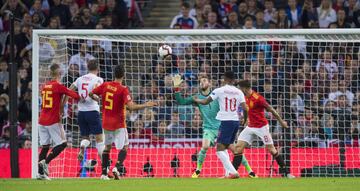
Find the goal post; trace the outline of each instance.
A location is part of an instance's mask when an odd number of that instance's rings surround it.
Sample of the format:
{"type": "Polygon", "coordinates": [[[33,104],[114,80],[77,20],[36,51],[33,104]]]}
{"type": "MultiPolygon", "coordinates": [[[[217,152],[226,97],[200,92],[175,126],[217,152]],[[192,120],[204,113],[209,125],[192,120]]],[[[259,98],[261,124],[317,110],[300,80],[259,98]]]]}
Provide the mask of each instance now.
{"type": "MultiPolygon", "coordinates": [[[[76,77],[86,73],[86,61],[93,58],[100,63],[100,75],[106,81],[112,80],[112,67],[120,63],[124,64],[126,70],[125,85],[129,87],[134,100],[139,103],[152,99],[164,105],[150,110],[128,113],[127,123],[130,135],[129,155],[125,163],[128,177],[144,177],[148,176],[163,177],[189,177],[194,169],[196,154],[201,148],[202,135],[200,114],[196,106],[181,106],[174,99],[170,81],[172,75],[179,73],[186,80],[181,94],[190,96],[199,92],[198,76],[205,74],[211,77],[213,88],[220,87],[223,72],[229,69],[234,70],[240,79],[249,79],[255,89],[270,102],[290,125],[289,131],[283,131],[271,115],[267,113],[275,145],[281,150],[292,173],[296,176],[360,176],[360,154],[359,141],[360,123],[357,115],[360,111],[360,81],[359,66],[360,29],[273,29],[269,30],[258,29],[254,30],[33,30],[32,91],[32,178],[36,178],[39,147],[38,126],[41,99],[39,95],[41,85],[49,79],[49,65],[58,62],[63,70],[62,83],[69,86],[76,77]],[[169,44],[177,58],[168,64],[158,57],[157,50],[161,44],[169,44]]],[[[50,166],[50,176],[54,178],[100,176],[99,161],[95,169],[86,168],[86,162],[79,162],[76,157],[79,147],[80,134],[76,120],[77,112],[76,102],[71,102],[66,107],[66,116],[63,120],[69,146],[50,166]]],[[[277,166],[258,139],[244,152],[252,168],[261,177],[279,176],[277,166]]],[[[217,177],[224,174],[221,163],[216,157],[214,148],[210,148],[205,159],[203,177],[217,177]]],[[[94,149],[90,147],[87,154],[87,160],[99,160],[94,149]]],[[[242,177],[246,175],[245,170],[240,169],[242,177]]],[[[116,161],[115,153],[111,158],[116,161]]]]}

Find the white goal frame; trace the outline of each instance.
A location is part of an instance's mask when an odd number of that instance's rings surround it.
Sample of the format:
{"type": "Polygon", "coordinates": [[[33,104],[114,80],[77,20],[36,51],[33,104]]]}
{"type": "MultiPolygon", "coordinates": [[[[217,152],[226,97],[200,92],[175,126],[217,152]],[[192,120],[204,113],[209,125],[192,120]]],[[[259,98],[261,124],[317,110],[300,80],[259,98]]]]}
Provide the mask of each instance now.
{"type": "MultiPolygon", "coordinates": [[[[38,127],[39,99],[39,90],[38,92],[39,84],[39,36],[44,35],[72,36],[73,37],[80,36],[85,37],[88,35],[97,35],[105,38],[108,35],[119,36],[123,35],[132,36],[151,35],[155,36],[166,35],[178,35],[180,36],[185,35],[189,36],[198,35],[208,35],[224,36],[226,42],[226,35],[257,35],[261,36],[272,35],[345,35],[360,35],[360,29],[268,29],[257,29],[245,30],[241,29],[231,30],[226,29],[216,30],[201,29],[191,30],[153,30],[151,29],[147,30],[141,29],[139,30],[33,30],[33,37],[32,45],[33,43],[32,62],[32,104],[32,175],[31,173],[32,178],[36,178],[38,167],[38,145],[38,127]]],[[[312,40],[313,41],[326,42],[326,39],[312,40]]],[[[139,39],[139,42],[147,42],[143,39],[139,39]]],[[[260,39],[251,39],[252,41],[256,41],[260,39]]],[[[277,41],[282,39],[273,39],[277,41]]],[[[355,39],[359,42],[360,42],[360,39],[355,39]]]]}

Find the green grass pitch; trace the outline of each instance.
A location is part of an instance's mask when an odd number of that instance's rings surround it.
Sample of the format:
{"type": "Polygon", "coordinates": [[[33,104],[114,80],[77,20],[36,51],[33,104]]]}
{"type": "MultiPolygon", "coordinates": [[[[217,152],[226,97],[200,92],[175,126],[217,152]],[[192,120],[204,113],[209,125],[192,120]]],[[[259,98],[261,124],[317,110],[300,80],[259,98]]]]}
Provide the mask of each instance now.
{"type": "Polygon", "coordinates": [[[188,191],[192,190],[197,191],[229,191],[234,190],[238,191],[242,190],[247,191],[360,191],[360,178],[302,178],[292,179],[270,178],[249,179],[245,178],[234,180],[227,179],[205,178],[196,179],[184,178],[170,178],[166,179],[150,178],[145,179],[127,179],[104,181],[96,179],[56,179],[49,181],[42,181],[26,179],[0,179],[0,191],[93,191],[128,191],[188,191]]]}

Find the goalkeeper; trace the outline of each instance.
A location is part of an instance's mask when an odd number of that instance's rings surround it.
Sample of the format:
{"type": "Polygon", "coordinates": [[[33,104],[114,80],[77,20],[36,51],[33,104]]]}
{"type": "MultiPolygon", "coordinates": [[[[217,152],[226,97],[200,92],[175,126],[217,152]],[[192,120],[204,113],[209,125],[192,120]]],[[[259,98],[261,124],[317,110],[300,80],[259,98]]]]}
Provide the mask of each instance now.
{"type": "MultiPolygon", "coordinates": [[[[202,126],[203,128],[203,134],[202,147],[198,154],[197,161],[197,167],[195,171],[192,175],[192,178],[198,178],[200,174],[206,155],[208,148],[215,145],[215,143],[220,125],[220,121],[216,120],[216,116],[219,110],[219,105],[217,101],[214,101],[207,105],[198,105],[193,101],[193,97],[197,97],[200,99],[205,99],[211,92],[211,83],[209,78],[204,75],[200,77],[200,85],[201,91],[197,95],[184,98],[181,95],[180,91],[180,86],[183,80],[182,80],[180,75],[176,75],[172,78],[175,92],[175,99],[179,105],[187,105],[196,104],[200,111],[203,122],[202,126]]],[[[242,163],[245,167],[248,173],[250,178],[255,178],[257,177],[252,170],[245,157],[243,155],[242,159],[242,163]]],[[[230,146],[231,150],[233,151],[233,146],[230,146]]]]}

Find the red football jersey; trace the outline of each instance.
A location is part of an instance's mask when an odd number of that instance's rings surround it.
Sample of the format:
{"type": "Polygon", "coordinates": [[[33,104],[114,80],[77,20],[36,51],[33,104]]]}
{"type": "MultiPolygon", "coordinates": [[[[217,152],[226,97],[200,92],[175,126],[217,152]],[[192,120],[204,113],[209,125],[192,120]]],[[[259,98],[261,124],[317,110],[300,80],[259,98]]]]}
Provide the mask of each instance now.
{"type": "Polygon", "coordinates": [[[248,127],[255,128],[260,128],[268,124],[268,122],[266,118],[265,119],[265,115],[264,111],[268,104],[264,97],[257,93],[258,92],[253,91],[253,93],[248,97],[246,97],[246,103],[248,107],[248,127]]]}
{"type": "Polygon", "coordinates": [[[118,82],[106,82],[93,90],[92,93],[101,96],[102,100],[102,119],[103,129],[113,131],[122,128],[126,128],[126,104],[132,100],[127,87],[122,85],[118,82]]]}
{"type": "Polygon", "coordinates": [[[65,94],[75,99],[80,99],[79,95],[76,92],[69,89],[64,86],[57,81],[53,80],[54,81],[50,81],[44,85],[43,86],[41,92],[42,100],[40,117],[39,118],[39,124],[44,126],[48,126],[60,122],[60,109],[61,99],[64,94],[65,94]]]}

